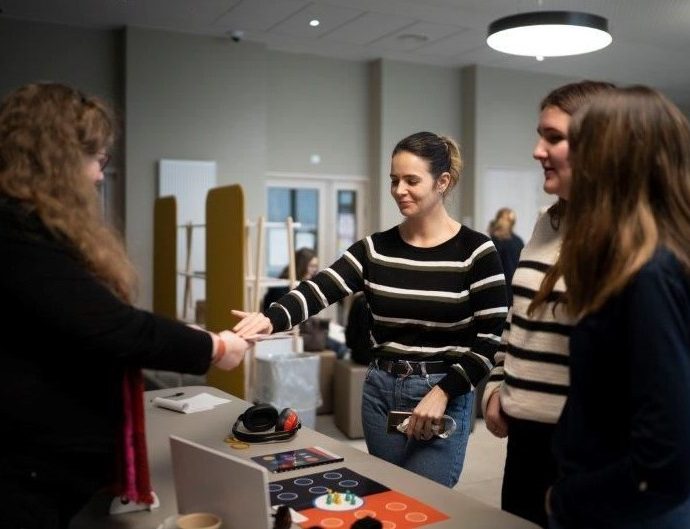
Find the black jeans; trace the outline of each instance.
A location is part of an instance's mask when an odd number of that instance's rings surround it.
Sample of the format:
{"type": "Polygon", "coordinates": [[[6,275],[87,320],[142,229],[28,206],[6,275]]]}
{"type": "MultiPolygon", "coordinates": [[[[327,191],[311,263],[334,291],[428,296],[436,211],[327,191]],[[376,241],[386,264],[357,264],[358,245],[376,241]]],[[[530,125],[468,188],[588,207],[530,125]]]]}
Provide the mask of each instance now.
{"type": "Polygon", "coordinates": [[[545,492],[557,479],[557,466],[551,450],[551,444],[555,425],[512,418],[509,418],[509,430],[506,461],[502,489],[501,506],[503,510],[510,512],[544,527],[548,526],[545,508],[545,492]]]}

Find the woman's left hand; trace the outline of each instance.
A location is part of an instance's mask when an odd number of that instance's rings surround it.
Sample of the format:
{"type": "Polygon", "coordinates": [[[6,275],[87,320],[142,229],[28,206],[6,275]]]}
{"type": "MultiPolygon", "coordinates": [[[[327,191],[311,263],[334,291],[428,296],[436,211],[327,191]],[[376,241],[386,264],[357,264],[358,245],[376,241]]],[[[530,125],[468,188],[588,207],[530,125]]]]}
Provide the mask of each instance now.
{"type": "Polygon", "coordinates": [[[423,398],[415,408],[410,417],[406,432],[409,438],[413,437],[418,440],[430,440],[434,434],[432,429],[434,425],[441,425],[443,421],[443,417],[448,403],[448,396],[439,386],[434,386],[423,398]]]}
{"type": "Polygon", "coordinates": [[[259,312],[245,312],[237,310],[231,310],[232,314],[242,319],[233,327],[232,331],[242,338],[250,340],[252,336],[263,333],[267,334],[271,334],[273,330],[271,322],[266,316],[259,312]]]}

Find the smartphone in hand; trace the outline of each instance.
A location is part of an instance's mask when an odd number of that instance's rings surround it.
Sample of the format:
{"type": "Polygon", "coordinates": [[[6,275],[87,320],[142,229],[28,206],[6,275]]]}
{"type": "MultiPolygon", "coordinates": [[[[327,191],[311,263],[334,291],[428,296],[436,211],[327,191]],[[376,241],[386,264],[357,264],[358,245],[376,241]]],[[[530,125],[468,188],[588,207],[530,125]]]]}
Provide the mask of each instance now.
{"type": "Polygon", "coordinates": [[[394,411],[389,412],[387,419],[387,433],[401,433],[397,428],[403,421],[411,416],[413,412],[407,411],[394,411]]]}

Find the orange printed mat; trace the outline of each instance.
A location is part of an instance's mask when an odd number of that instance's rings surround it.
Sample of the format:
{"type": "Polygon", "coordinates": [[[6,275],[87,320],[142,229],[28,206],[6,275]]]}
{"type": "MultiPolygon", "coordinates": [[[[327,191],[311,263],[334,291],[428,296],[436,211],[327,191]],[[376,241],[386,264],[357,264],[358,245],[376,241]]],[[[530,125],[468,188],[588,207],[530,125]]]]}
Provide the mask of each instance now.
{"type": "Polygon", "coordinates": [[[447,515],[411,497],[390,489],[383,485],[346,468],[336,469],[270,483],[269,488],[272,506],[287,505],[307,519],[299,522],[301,527],[306,528],[316,525],[326,529],[340,528],[347,529],[357,520],[368,516],[380,520],[384,529],[413,529],[448,519],[447,515]]]}

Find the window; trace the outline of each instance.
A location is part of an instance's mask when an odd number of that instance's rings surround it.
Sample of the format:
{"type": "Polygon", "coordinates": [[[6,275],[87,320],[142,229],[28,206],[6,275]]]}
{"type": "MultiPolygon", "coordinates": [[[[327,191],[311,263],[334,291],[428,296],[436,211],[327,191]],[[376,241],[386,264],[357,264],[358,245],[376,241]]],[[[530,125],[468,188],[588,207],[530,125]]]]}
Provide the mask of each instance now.
{"type": "MultiPolygon", "coordinates": [[[[359,177],[331,177],[311,178],[283,177],[270,180],[267,184],[267,221],[283,223],[289,215],[299,225],[295,230],[295,249],[306,247],[314,249],[318,255],[320,267],[326,267],[342,255],[345,250],[367,233],[367,224],[365,205],[366,179],[359,177]]],[[[266,267],[266,275],[274,277],[278,277],[288,263],[286,227],[268,224],[265,249],[266,267]]],[[[326,311],[323,317],[339,318],[335,311],[326,311]]]]}
{"type": "MultiPolygon", "coordinates": [[[[298,226],[295,230],[295,249],[306,247],[314,250],[319,254],[319,208],[320,190],[315,188],[268,187],[268,211],[267,218],[268,222],[284,222],[290,215],[298,226]]],[[[288,262],[286,228],[269,226],[267,230],[266,265],[267,276],[278,277],[288,262]]]]}

